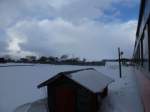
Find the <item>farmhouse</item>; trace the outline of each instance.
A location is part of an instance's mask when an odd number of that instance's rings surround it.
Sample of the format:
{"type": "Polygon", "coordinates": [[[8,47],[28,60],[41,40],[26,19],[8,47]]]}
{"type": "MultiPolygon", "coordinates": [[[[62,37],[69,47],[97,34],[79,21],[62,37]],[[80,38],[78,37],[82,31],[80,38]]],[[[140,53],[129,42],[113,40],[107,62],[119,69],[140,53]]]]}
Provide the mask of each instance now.
{"type": "Polygon", "coordinates": [[[71,71],[68,71],[59,73],[53,77],[37,86],[40,88],[46,86],[47,86],[47,91],[48,97],[47,101],[48,105],[48,108],[50,112],[96,112],[99,110],[102,100],[106,95],[107,97],[108,86],[113,80],[92,68],[87,68],[89,69],[83,69],[71,71]]]}

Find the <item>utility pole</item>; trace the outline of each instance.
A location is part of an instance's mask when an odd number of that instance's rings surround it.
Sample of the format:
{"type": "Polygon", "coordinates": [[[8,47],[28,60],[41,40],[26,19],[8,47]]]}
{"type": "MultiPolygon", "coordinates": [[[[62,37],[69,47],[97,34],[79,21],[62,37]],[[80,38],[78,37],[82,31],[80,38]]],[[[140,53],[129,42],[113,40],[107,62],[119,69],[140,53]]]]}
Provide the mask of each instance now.
{"type": "Polygon", "coordinates": [[[123,55],[123,52],[120,51],[120,48],[118,48],[118,56],[119,68],[119,73],[120,79],[122,77],[122,73],[121,62],[121,55],[123,55]]]}

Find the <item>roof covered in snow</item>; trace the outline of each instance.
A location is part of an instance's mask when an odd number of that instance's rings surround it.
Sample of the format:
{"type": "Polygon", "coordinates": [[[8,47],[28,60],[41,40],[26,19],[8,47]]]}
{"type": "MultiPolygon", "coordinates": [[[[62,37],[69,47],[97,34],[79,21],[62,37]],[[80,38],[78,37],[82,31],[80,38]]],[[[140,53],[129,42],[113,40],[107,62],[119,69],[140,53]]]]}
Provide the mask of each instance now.
{"type": "Polygon", "coordinates": [[[61,76],[63,75],[64,76],[72,80],[80,85],[94,93],[98,93],[103,91],[104,88],[108,86],[109,83],[113,82],[113,79],[110,78],[92,68],[87,68],[89,69],[82,69],[71,71],[62,72],[53,77],[46,81],[42,83],[37,87],[39,88],[45,86],[46,86],[52,82],[57,79],[61,76]]]}

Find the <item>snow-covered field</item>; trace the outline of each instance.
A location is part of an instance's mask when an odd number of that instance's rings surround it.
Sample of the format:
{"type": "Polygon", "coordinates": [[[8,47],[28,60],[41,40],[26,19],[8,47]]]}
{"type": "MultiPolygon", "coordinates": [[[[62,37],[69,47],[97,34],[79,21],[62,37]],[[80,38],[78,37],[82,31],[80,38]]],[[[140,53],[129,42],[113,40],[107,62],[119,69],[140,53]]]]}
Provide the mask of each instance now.
{"type": "MultiPolygon", "coordinates": [[[[80,66],[60,65],[44,65],[40,64],[31,66],[18,66],[2,67],[7,65],[9,64],[0,64],[0,112],[13,112],[14,109],[19,106],[27,103],[36,101],[45,97],[46,93],[45,89],[37,89],[37,85],[51,77],[59,72],[68,70],[72,70],[84,68],[90,68],[87,66],[80,66]]],[[[135,79],[130,69],[131,68],[123,67],[123,78],[121,79],[119,78],[118,69],[116,66],[109,66],[111,65],[104,67],[98,67],[100,66],[92,67],[103,73],[115,79],[115,82],[110,85],[109,88],[109,93],[108,97],[104,100],[104,104],[102,106],[103,112],[142,112],[142,106],[140,96],[138,93],[138,88],[137,88],[135,79]]]]}

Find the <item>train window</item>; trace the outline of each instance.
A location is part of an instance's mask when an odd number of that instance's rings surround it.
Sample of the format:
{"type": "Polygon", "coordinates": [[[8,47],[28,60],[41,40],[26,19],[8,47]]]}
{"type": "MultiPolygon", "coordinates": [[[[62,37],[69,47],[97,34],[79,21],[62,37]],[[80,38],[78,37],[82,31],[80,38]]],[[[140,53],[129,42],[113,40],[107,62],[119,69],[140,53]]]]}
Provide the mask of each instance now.
{"type": "Polygon", "coordinates": [[[146,26],[144,30],[143,41],[143,67],[147,70],[149,70],[149,44],[148,31],[148,27],[146,26]]]}
{"type": "Polygon", "coordinates": [[[141,56],[141,60],[140,58],[141,62],[140,60],[141,64],[142,67],[144,62],[143,55],[143,35],[140,41],[140,46],[141,50],[140,48],[141,56]]]}
{"type": "MultiPolygon", "coordinates": [[[[150,31],[150,21],[150,17],[149,16],[148,25],[148,32],[149,30],[150,31]]],[[[150,32],[149,35],[150,37],[150,32]]]]}
{"type": "Polygon", "coordinates": [[[140,65],[140,43],[137,48],[137,64],[140,65]]]}
{"type": "Polygon", "coordinates": [[[147,30],[148,32],[148,46],[149,58],[149,72],[150,70],[150,17],[148,20],[147,30]]]}

